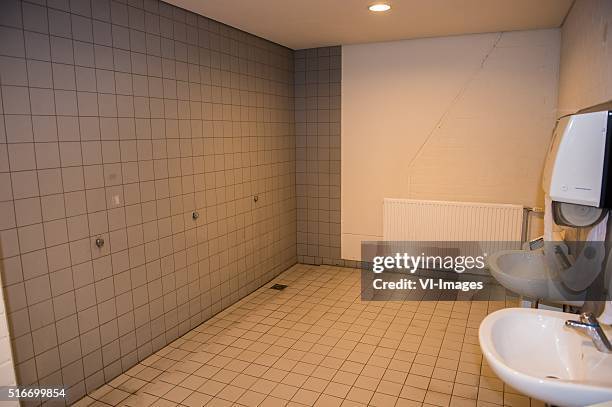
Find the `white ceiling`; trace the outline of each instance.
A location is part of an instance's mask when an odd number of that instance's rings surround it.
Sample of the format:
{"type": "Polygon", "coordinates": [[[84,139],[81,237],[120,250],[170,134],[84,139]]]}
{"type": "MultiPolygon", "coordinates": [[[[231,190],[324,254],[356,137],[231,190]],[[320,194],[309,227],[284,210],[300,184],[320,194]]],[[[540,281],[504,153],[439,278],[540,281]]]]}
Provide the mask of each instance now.
{"type": "Polygon", "coordinates": [[[391,0],[387,2],[393,6],[387,13],[371,13],[367,7],[375,1],[361,0],[163,0],[169,3],[197,13],[294,49],[427,37],[489,32],[559,27],[574,0],[391,0]]]}

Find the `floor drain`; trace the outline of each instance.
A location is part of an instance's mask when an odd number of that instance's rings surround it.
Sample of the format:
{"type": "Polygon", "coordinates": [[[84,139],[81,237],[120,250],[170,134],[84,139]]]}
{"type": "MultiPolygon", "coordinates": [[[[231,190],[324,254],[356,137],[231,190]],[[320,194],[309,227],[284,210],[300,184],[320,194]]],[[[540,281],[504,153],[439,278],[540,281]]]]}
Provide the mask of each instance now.
{"type": "Polygon", "coordinates": [[[275,284],[269,288],[272,288],[270,289],[278,290],[282,290],[286,288],[287,286],[288,285],[280,284],[275,284]]]}

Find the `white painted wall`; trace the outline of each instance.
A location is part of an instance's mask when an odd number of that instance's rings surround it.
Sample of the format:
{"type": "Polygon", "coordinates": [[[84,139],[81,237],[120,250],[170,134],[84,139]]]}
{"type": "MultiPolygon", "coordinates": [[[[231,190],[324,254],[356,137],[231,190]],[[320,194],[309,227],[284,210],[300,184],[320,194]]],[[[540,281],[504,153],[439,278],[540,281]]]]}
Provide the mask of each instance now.
{"type": "Polygon", "coordinates": [[[384,197],[541,205],[543,199],[540,186],[541,171],[556,113],[560,36],[559,29],[460,36],[344,46],[342,53],[342,258],[359,260],[361,240],[377,240],[382,238],[382,202],[384,197]]]}
{"type": "Polygon", "coordinates": [[[569,14],[562,29],[562,40],[558,108],[560,115],[569,114],[585,108],[612,100],[612,0],[577,0],[569,14]]]}

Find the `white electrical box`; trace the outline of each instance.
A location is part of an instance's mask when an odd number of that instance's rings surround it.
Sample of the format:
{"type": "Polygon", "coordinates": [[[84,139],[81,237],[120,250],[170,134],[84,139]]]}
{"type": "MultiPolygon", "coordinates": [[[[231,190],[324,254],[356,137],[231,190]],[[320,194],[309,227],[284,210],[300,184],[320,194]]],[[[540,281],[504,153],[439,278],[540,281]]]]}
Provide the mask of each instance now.
{"type": "Polygon", "coordinates": [[[610,175],[610,150],[612,146],[612,111],[597,112],[571,115],[560,119],[555,130],[545,165],[543,176],[543,188],[553,201],[602,208],[612,204],[607,196],[607,187],[612,181],[608,179],[610,175]]]}

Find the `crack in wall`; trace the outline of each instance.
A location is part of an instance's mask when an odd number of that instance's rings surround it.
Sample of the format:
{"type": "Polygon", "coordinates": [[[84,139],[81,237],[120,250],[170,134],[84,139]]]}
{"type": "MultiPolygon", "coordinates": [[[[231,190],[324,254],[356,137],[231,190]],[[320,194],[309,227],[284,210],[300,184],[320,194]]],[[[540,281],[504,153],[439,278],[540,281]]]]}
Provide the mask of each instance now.
{"type": "Polygon", "coordinates": [[[412,181],[410,172],[415,163],[427,145],[442,126],[447,117],[460,100],[464,94],[469,88],[472,83],[482,71],[486,62],[495,50],[503,35],[503,32],[500,32],[490,48],[483,57],[480,64],[471,76],[469,76],[464,84],[448,106],[442,114],[437,122],[416,151],[413,157],[406,168],[408,173],[408,194],[410,197],[411,191],[412,181]]]}

